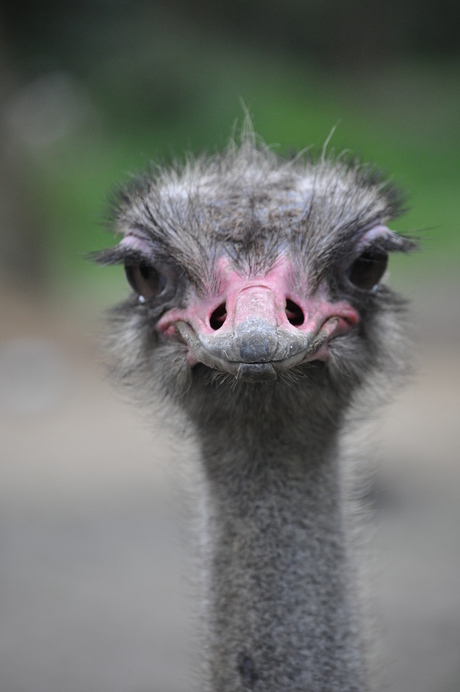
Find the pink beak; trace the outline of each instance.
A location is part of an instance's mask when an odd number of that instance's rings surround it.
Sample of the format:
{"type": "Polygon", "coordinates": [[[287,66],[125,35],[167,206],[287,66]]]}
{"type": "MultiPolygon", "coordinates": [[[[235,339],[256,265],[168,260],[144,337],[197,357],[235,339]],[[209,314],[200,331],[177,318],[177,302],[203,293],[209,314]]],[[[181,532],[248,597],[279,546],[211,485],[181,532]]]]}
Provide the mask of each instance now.
{"type": "Polygon", "coordinates": [[[356,325],[359,318],[355,309],[345,302],[332,303],[323,296],[295,300],[287,297],[283,287],[286,283],[268,275],[262,278],[249,279],[230,282],[225,297],[217,306],[215,301],[197,303],[191,308],[181,311],[172,311],[164,315],[158,326],[161,331],[170,332],[172,328],[189,347],[188,363],[192,366],[200,362],[212,368],[233,374],[239,379],[258,381],[275,379],[277,374],[300,364],[317,360],[325,361],[328,357],[328,345],[331,340],[346,333],[356,325]]]}

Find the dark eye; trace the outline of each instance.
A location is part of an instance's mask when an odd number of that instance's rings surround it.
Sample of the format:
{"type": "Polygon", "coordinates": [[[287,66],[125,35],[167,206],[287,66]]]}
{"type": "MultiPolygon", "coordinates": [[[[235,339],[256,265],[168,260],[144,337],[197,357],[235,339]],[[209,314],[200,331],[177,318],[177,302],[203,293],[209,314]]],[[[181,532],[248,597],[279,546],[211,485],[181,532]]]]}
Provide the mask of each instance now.
{"type": "Polygon", "coordinates": [[[364,290],[370,290],[377,285],[385,272],[388,262],[388,255],[380,251],[365,251],[351,264],[346,273],[349,280],[354,286],[364,290]]]}
{"type": "Polygon", "coordinates": [[[125,265],[125,270],[127,279],[134,291],[147,300],[155,297],[162,293],[166,285],[166,279],[152,266],[140,264],[142,265],[125,265]]]}

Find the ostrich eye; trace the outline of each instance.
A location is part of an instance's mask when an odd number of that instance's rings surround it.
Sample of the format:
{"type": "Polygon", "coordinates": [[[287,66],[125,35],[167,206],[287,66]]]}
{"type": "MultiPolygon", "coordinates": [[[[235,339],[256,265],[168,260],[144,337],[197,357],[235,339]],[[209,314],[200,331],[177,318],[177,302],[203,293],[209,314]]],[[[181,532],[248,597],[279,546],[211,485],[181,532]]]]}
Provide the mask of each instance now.
{"type": "Polygon", "coordinates": [[[125,270],[127,279],[134,291],[145,299],[149,299],[157,297],[164,289],[166,285],[166,280],[156,269],[148,265],[140,264],[142,265],[125,265],[125,270]]]}
{"type": "Polygon", "coordinates": [[[353,262],[348,269],[346,273],[349,280],[354,286],[363,290],[370,290],[376,286],[385,272],[388,262],[388,255],[380,251],[365,251],[357,258],[353,262]]]}

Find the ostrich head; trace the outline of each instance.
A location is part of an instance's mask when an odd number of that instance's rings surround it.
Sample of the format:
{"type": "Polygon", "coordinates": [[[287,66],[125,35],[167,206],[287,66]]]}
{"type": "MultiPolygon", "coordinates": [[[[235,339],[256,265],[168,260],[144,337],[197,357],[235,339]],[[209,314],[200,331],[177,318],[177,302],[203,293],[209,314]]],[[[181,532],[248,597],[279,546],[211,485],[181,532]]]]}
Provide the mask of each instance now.
{"type": "Polygon", "coordinates": [[[393,362],[394,343],[401,303],[382,282],[390,252],[407,252],[415,246],[413,241],[390,230],[386,224],[402,211],[401,198],[397,190],[370,167],[323,157],[315,163],[300,157],[292,161],[281,160],[248,133],[239,146],[231,144],[223,155],[195,160],[139,177],[117,194],[113,213],[114,231],[123,237],[118,245],[97,255],[100,263],[124,263],[133,294],[114,314],[117,374],[148,397],[160,395],[185,410],[193,418],[208,421],[220,415],[221,423],[230,413],[242,427],[256,415],[263,418],[268,430],[276,420],[302,411],[310,421],[339,420],[356,390],[372,372],[380,372],[393,362]],[[235,399],[244,404],[235,408],[235,399]]]}

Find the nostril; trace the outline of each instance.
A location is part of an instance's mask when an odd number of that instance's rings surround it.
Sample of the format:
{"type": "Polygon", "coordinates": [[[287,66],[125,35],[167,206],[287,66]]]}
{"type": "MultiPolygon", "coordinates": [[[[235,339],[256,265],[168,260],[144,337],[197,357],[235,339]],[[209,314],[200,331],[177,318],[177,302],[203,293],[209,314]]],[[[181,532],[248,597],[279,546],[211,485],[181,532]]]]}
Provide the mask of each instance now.
{"type": "Polygon", "coordinates": [[[210,317],[210,325],[213,330],[217,330],[221,328],[225,321],[227,317],[226,305],[227,304],[223,303],[217,307],[213,312],[210,317]]]}
{"type": "Polygon", "coordinates": [[[285,310],[288,321],[294,326],[299,326],[303,324],[305,317],[301,307],[288,298],[286,304],[285,310]]]}

